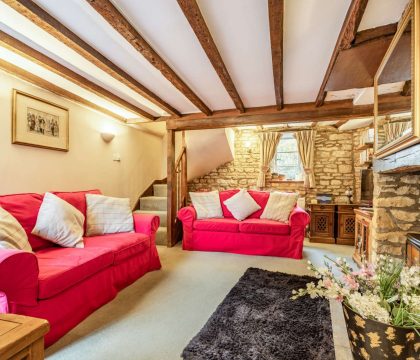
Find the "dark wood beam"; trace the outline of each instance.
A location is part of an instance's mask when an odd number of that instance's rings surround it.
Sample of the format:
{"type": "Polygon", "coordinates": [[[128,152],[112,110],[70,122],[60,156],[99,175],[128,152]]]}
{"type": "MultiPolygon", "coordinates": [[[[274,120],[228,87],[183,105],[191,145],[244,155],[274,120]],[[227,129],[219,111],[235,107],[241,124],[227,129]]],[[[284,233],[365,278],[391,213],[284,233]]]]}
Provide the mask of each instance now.
{"type": "Polygon", "coordinates": [[[345,120],[341,120],[339,121],[335,124],[333,126],[338,129],[343,125],[347,123],[350,120],[348,119],[343,119],[345,120]]]}
{"type": "Polygon", "coordinates": [[[187,98],[201,111],[207,115],[211,115],[211,111],[207,106],[193,91],[175,72],[151,46],[109,0],[86,0],[104,19],[152,65],[161,72],[164,77],[168,80],[187,98]]]}
{"type": "Polygon", "coordinates": [[[316,106],[320,106],[324,103],[325,95],[325,89],[330,75],[333,69],[340,51],[350,48],[351,45],[355,37],[363,15],[367,5],[368,0],[352,0],[348,10],[342,27],[340,32],[334,49],[326,72],[318,94],[315,102],[316,106]]]}
{"type": "Polygon", "coordinates": [[[404,83],[403,89],[401,93],[402,96],[411,96],[411,84],[412,86],[411,80],[409,80],[404,83]]]}
{"type": "Polygon", "coordinates": [[[204,19],[196,0],[177,0],[178,3],[200,43],[202,47],[229,95],[234,103],[236,108],[241,112],[245,111],[243,103],[226,67],[215,43],[204,19]]]}
{"type": "Polygon", "coordinates": [[[159,107],[172,115],[180,116],[180,113],[174,108],[156,95],[135,79],[88,44],[31,0],[1,0],[5,3],[38,26],[72,49],[105,72],[133,90],[159,107]]]}
{"type": "Polygon", "coordinates": [[[115,104],[133,112],[139,116],[146,118],[153,121],[155,117],[137,106],[115,95],[111,92],[103,88],[45,55],[0,30],[0,45],[27,59],[64,78],[89,91],[115,104]]]}
{"type": "Polygon", "coordinates": [[[269,21],[272,61],[274,84],[276,102],[278,110],[282,110],[284,101],[283,92],[283,29],[284,7],[284,0],[268,0],[269,21]]]}
{"type": "Polygon", "coordinates": [[[398,23],[393,23],[385,25],[384,25],[377,27],[363,30],[359,32],[357,32],[354,41],[354,45],[357,45],[366,41],[375,40],[381,37],[393,36],[396,32],[397,31],[398,23]]]}
{"type": "Polygon", "coordinates": [[[89,101],[85,99],[56,85],[49,82],[44,79],[37,76],[4,60],[0,59],[0,69],[10,74],[35,85],[67,99],[78,103],[103,113],[121,121],[125,123],[127,119],[109,110],[89,101]]]}
{"type": "Polygon", "coordinates": [[[176,243],[175,234],[176,207],[176,180],[175,157],[175,131],[169,129],[167,132],[167,222],[168,220],[167,229],[167,246],[172,247],[176,243]]]}
{"type": "MultiPolygon", "coordinates": [[[[183,118],[167,120],[167,129],[179,131],[182,130],[192,130],[222,128],[242,126],[276,124],[294,122],[317,122],[331,120],[343,120],[368,117],[373,117],[373,105],[354,106],[351,100],[327,102],[321,107],[317,107],[315,103],[308,103],[284,105],[284,108],[280,111],[276,110],[260,112],[254,109],[253,113],[235,114],[220,116],[220,113],[214,116],[204,118],[196,117],[187,119],[183,118]]],[[[405,111],[411,108],[411,103],[410,98],[401,96],[398,93],[380,96],[379,101],[381,110],[381,114],[390,114],[405,111]]]]}

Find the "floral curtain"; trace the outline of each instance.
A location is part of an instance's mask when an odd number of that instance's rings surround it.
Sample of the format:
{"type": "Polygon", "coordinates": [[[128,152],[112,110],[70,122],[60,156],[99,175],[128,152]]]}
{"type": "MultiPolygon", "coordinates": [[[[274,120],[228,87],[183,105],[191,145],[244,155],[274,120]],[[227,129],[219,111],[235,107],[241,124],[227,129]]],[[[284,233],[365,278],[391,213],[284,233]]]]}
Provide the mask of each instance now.
{"type": "Polygon", "coordinates": [[[314,151],[316,131],[314,130],[305,130],[303,131],[297,131],[295,134],[297,140],[297,144],[300,157],[302,164],[304,168],[305,175],[304,182],[305,186],[311,188],[315,187],[315,180],[313,168],[314,166],[314,151]]]}
{"type": "Polygon", "coordinates": [[[281,132],[265,132],[259,134],[260,140],[260,170],[258,176],[257,183],[257,187],[261,188],[265,188],[265,177],[270,168],[270,164],[276,152],[277,146],[281,137],[281,132]]]}

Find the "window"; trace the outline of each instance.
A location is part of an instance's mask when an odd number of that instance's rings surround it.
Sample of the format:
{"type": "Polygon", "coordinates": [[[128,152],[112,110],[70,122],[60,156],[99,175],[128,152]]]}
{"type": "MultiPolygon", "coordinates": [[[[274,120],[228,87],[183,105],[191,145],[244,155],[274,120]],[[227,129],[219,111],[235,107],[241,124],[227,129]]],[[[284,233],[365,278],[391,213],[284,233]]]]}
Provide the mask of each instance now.
{"type": "Polygon", "coordinates": [[[303,176],[303,171],[297,146],[297,142],[295,138],[293,133],[283,133],[278,145],[275,156],[273,160],[272,167],[272,172],[284,175],[286,180],[293,180],[297,181],[302,180],[303,176]]]}

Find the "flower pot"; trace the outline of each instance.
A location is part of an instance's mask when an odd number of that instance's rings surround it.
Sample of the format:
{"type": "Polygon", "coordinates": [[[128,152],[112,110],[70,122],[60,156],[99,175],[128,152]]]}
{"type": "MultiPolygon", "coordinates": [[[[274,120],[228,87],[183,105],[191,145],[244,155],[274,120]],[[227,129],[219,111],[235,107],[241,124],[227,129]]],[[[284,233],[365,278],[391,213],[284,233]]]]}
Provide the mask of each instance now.
{"type": "Polygon", "coordinates": [[[385,359],[390,360],[399,359],[410,360],[419,359],[420,355],[420,337],[413,329],[398,327],[372,320],[363,318],[343,303],[343,309],[351,350],[355,360],[368,360],[385,359]]]}

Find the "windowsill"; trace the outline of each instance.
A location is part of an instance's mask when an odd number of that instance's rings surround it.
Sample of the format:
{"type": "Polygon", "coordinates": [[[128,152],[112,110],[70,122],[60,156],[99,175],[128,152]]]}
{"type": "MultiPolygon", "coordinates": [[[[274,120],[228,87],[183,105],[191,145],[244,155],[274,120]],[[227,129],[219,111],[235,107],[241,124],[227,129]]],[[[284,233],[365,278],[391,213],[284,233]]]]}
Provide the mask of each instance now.
{"type": "Polygon", "coordinates": [[[274,183],[291,183],[298,184],[302,184],[305,182],[302,180],[287,180],[271,179],[273,180],[269,180],[269,182],[274,183]]]}

